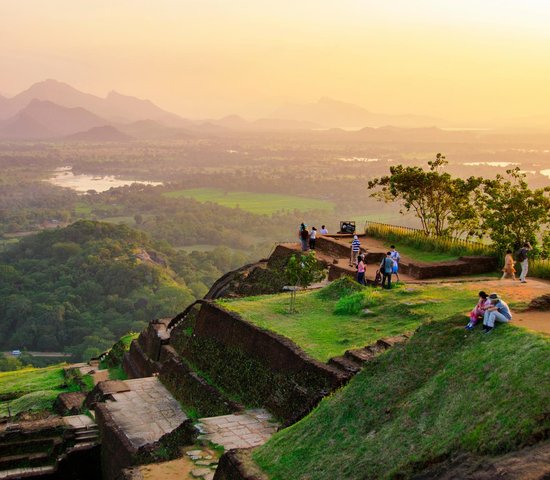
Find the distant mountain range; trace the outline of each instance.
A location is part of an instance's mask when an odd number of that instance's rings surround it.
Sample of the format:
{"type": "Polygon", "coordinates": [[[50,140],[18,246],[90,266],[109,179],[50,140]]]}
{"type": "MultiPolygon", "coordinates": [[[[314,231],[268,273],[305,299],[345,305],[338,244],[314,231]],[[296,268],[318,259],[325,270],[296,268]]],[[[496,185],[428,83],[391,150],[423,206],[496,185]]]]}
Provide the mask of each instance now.
{"type": "Polygon", "coordinates": [[[374,113],[356,105],[324,97],[315,103],[300,105],[287,105],[275,111],[272,116],[278,118],[290,119],[303,122],[311,122],[326,128],[334,127],[347,128],[377,127],[390,125],[400,127],[429,127],[434,126],[445,127],[451,124],[446,120],[433,117],[409,114],[405,115],[393,115],[374,113]]]}
{"type": "MultiPolygon", "coordinates": [[[[64,139],[88,141],[114,141],[183,139],[195,136],[224,135],[233,132],[260,132],[311,131],[340,128],[357,129],[361,138],[391,138],[398,134],[390,128],[378,131],[369,131],[374,127],[423,128],[443,128],[451,126],[447,120],[433,117],[416,115],[391,115],[371,112],[359,106],[323,97],[318,102],[301,105],[286,105],[276,110],[268,117],[250,121],[236,115],[230,115],[220,119],[192,120],[180,117],[155,105],[151,101],[121,94],[113,91],[104,98],[82,92],[65,83],[54,80],[45,80],[10,98],[0,96],[0,139],[21,139],[25,140],[64,139]]],[[[543,116],[530,119],[537,126],[550,125],[550,120],[543,116]]],[[[528,127],[526,119],[517,119],[509,122],[511,127],[528,127]]],[[[332,130],[331,137],[345,136],[342,131],[332,130]]],[[[424,134],[428,135],[430,131],[424,130],[424,134]]]]}

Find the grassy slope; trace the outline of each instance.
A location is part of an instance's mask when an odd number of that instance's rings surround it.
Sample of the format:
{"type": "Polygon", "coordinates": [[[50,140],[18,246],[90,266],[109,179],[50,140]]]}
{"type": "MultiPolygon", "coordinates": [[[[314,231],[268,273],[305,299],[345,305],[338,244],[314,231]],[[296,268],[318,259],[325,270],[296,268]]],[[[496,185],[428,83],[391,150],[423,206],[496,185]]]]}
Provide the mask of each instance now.
{"type": "Polygon", "coordinates": [[[271,194],[263,194],[251,192],[224,192],[223,190],[212,188],[199,188],[174,191],[163,194],[168,198],[190,197],[202,202],[210,201],[231,208],[238,206],[242,209],[255,214],[269,214],[284,210],[292,211],[297,210],[305,211],[310,210],[323,210],[328,211],[333,209],[334,205],[328,201],[287,195],[271,194]]]}
{"type": "Polygon", "coordinates": [[[464,334],[462,317],[456,316],[447,320],[424,325],[407,345],[397,347],[380,356],[352,380],[348,386],[323,401],[313,413],[298,423],[279,433],[254,453],[255,460],[269,475],[272,480],[292,478],[314,480],[344,478],[349,480],[369,478],[391,478],[398,473],[406,477],[426,464],[440,460],[453,453],[494,454],[509,451],[527,443],[533,438],[540,438],[549,427],[550,398],[547,394],[550,389],[550,338],[508,325],[499,327],[492,335],[464,334]]]}
{"type": "Polygon", "coordinates": [[[261,327],[278,333],[291,339],[310,355],[321,361],[326,361],[333,356],[340,355],[348,349],[361,347],[373,342],[380,338],[414,330],[423,322],[442,318],[449,313],[466,312],[475,305],[476,299],[472,292],[458,286],[448,286],[404,287],[381,292],[376,305],[368,307],[375,315],[338,315],[334,313],[336,299],[322,298],[317,291],[302,292],[298,295],[297,304],[298,313],[292,315],[288,314],[289,294],[283,294],[252,297],[234,300],[218,300],[225,308],[235,311],[247,320],[261,327]]]}
{"type": "MultiPolygon", "coordinates": [[[[66,382],[63,372],[63,367],[58,365],[39,369],[31,368],[10,372],[4,372],[0,373],[0,397],[4,395],[11,395],[19,397],[10,401],[11,414],[15,414],[29,409],[36,410],[46,409],[50,408],[58,394],[67,391],[66,382]]],[[[8,401],[0,402],[0,417],[8,415],[8,401]]]]}

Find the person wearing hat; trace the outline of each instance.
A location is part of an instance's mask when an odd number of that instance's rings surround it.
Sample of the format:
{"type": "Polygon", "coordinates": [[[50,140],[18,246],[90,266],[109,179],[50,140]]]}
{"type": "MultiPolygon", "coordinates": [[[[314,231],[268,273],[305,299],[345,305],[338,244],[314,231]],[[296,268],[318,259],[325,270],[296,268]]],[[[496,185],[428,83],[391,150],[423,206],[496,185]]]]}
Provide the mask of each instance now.
{"type": "Polygon", "coordinates": [[[353,240],[351,245],[350,266],[357,265],[358,256],[360,252],[361,249],[361,245],[357,235],[354,235],[353,240]]]}
{"type": "Polygon", "coordinates": [[[507,304],[501,299],[497,293],[493,293],[488,296],[491,304],[485,311],[483,323],[484,326],[483,333],[488,333],[492,331],[495,325],[495,322],[508,323],[512,318],[512,314],[507,304]]]}

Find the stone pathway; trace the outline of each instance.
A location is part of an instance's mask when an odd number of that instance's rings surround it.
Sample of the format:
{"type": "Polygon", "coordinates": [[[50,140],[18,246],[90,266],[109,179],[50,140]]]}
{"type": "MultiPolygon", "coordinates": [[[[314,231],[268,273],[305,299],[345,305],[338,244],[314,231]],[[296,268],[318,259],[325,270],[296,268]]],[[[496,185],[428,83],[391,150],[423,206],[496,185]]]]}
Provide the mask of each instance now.
{"type": "Polygon", "coordinates": [[[201,434],[198,438],[204,440],[223,446],[227,450],[237,448],[246,448],[258,446],[264,444],[277,430],[278,424],[274,422],[273,417],[263,409],[246,410],[244,413],[205,418],[201,419],[197,425],[201,434]]]}
{"type": "Polygon", "coordinates": [[[144,445],[158,441],[161,437],[179,427],[188,418],[182,410],[179,404],[156,377],[143,378],[123,381],[130,389],[124,392],[112,394],[113,400],[105,402],[106,407],[116,423],[134,447],[138,448],[144,445]]]}
{"type": "Polygon", "coordinates": [[[194,480],[198,479],[203,480],[213,480],[218,462],[220,453],[208,447],[194,445],[190,447],[186,447],[182,449],[183,453],[182,457],[170,461],[144,465],[137,467],[142,477],[136,476],[136,478],[143,478],[143,480],[194,480]]]}

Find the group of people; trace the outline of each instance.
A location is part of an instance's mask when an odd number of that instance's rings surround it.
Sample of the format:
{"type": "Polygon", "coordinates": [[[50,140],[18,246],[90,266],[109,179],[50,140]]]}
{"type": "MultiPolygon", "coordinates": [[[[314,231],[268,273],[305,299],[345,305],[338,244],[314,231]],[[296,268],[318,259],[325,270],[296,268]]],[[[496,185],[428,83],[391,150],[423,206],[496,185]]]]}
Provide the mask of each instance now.
{"type": "Polygon", "coordinates": [[[480,290],[478,303],[470,313],[470,320],[464,329],[471,330],[476,326],[479,321],[483,321],[483,333],[488,333],[492,331],[496,322],[505,323],[509,322],[513,318],[509,306],[500,297],[497,293],[488,294],[480,290]]]}
{"type": "MultiPolygon", "coordinates": [[[[392,276],[396,275],[397,281],[399,281],[399,263],[401,258],[399,253],[396,249],[395,245],[391,245],[390,250],[382,260],[379,267],[379,271],[381,278],[382,287],[389,289],[391,288],[392,276]]],[[[366,285],[365,275],[366,269],[366,254],[361,254],[361,244],[357,235],[354,235],[351,245],[350,260],[350,266],[356,266],[357,270],[357,280],[361,285],[366,285]]]]}
{"type": "Polygon", "coordinates": [[[516,274],[515,263],[516,260],[520,263],[521,267],[520,277],[519,278],[521,283],[526,283],[526,279],[528,271],[529,265],[528,257],[529,253],[532,248],[529,242],[526,242],[521,249],[518,250],[516,254],[516,259],[514,258],[512,250],[507,250],[506,253],[504,263],[503,274],[502,279],[516,279],[515,272],[516,274]]]}
{"type": "MultiPolygon", "coordinates": [[[[298,232],[298,236],[300,240],[301,246],[302,251],[314,250],[316,242],[317,234],[317,230],[315,226],[312,226],[311,231],[308,230],[308,226],[302,222],[298,232]]],[[[325,225],[322,225],[320,232],[321,235],[325,235],[329,233],[325,225]]]]}

